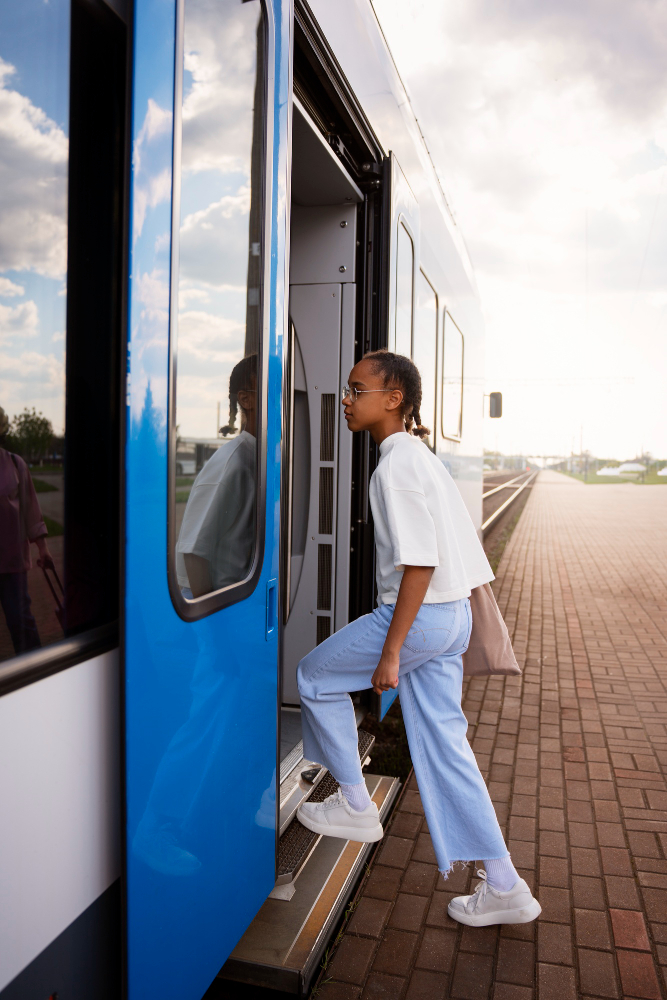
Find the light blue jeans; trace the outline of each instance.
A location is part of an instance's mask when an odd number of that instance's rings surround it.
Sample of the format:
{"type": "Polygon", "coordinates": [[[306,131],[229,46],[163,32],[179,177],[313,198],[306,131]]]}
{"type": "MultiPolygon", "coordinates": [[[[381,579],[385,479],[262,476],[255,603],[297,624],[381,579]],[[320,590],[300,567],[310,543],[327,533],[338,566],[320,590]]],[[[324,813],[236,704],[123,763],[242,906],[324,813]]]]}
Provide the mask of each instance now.
{"type": "MultiPolygon", "coordinates": [[[[446,874],[456,862],[505,858],[509,855],[487,789],[466,736],[467,722],[462,710],[462,656],[468,645],[472,623],[468,598],[448,603],[422,605],[401,650],[398,688],[411,756],[439,868],[446,874]]],[[[300,661],[297,676],[301,698],[304,756],[325,766],[340,783],[357,784],[363,780],[357,747],[358,737],[350,693],[370,688],[394,610],[394,605],[383,605],[332,635],[300,661]]]]}

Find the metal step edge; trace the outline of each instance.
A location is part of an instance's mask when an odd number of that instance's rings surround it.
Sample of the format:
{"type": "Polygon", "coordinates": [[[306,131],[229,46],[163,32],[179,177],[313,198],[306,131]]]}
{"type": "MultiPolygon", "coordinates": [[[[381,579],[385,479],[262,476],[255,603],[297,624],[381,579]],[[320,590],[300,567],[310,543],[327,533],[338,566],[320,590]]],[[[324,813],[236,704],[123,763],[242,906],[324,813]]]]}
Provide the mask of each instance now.
{"type": "MultiPolygon", "coordinates": [[[[302,989],[304,993],[310,986],[317,973],[321,958],[325,951],[331,935],[340,917],[341,913],[355,890],[359,871],[377,845],[368,843],[359,854],[349,873],[334,905],[313,946],[308,960],[304,966],[301,973],[302,989]]],[[[389,790],[379,811],[380,821],[384,823],[398,796],[402,783],[398,778],[394,778],[389,790]]]]}
{"type": "MultiPolygon", "coordinates": [[[[319,837],[302,826],[295,815],[281,833],[278,850],[276,885],[283,885],[294,880],[304,864],[302,858],[306,855],[310,856],[319,837]],[[295,853],[292,860],[286,861],[283,855],[291,850],[295,853]],[[290,841],[296,841],[295,847],[291,847],[290,841]],[[281,853],[283,860],[281,864],[281,853]]],[[[308,800],[317,802],[322,801],[337,790],[338,784],[330,773],[323,768],[323,774],[313,786],[303,797],[301,801],[308,800]]],[[[363,730],[359,730],[359,741],[358,746],[361,760],[364,764],[374,744],[376,738],[363,730]]]]}
{"type": "Polygon", "coordinates": [[[282,836],[294,818],[301,804],[311,796],[314,790],[328,773],[325,768],[320,768],[320,772],[312,783],[308,784],[301,779],[300,775],[303,770],[317,767],[317,764],[302,758],[297,769],[292,772],[293,782],[288,793],[284,787],[288,782],[281,784],[281,793],[279,815],[279,836],[282,836]],[[295,774],[298,769],[299,774],[295,774]]]}
{"type": "Polygon", "coordinates": [[[303,742],[301,740],[289,753],[280,764],[280,785],[284,782],[303,758],[303,742]]]}

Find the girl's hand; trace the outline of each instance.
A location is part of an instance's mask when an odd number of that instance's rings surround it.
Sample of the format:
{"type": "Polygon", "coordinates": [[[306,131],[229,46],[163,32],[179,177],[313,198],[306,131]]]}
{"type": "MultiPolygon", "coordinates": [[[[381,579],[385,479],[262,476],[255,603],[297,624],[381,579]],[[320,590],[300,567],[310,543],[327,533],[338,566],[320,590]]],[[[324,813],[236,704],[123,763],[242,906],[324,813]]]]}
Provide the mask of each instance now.
{"type": "Polygon", "coordinates": [[[388,690],[395,689],[398,685],[399,663],[399,655],[383,652],[373,675],[371,682],[374,691],[379,695],[383,692],[388,690]]]}

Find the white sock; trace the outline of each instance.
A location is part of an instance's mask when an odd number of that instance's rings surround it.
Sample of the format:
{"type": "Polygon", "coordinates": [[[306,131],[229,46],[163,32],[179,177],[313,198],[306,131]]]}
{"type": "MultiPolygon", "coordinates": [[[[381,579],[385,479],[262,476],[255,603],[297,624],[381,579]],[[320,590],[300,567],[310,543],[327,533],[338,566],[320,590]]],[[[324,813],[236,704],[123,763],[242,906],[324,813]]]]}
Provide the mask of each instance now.
{"type": "Polygon", "coordinates": [[[371,799],[366,785],[363,780],[361,783],[350,785],[340,783],[340,787],[343,794],[352,808],[356,811],[364,811],[371,803],[371,799]]]}
{"type": "Polygon", "coordinates": [[[512,863],[509,853],[505,858],[499,859],[484,860],[484,867],[487,877],[487,882],[491,888],[502,892],[510,890],[520,878],[518,873],[512,863]]]}

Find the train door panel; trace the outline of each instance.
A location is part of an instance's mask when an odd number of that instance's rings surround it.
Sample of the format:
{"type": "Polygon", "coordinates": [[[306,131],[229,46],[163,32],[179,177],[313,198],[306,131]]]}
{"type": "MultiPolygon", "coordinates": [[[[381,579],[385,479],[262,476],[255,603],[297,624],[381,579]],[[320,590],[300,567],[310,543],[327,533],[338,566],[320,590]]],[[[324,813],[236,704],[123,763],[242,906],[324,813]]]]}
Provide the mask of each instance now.
{"type": "Polygon", "coordinates": [[[304,207],[293,205],[290,274],[290,349],[291,396],[289,436],[291,465],[284,593],[283,678],[283,704],[299,705],[295,669],[301,657],[347,622],[349,567],[351,445],[346,427],[341,428],[340,384],[348,374],[354,349],[354,277],[356,238],[356,206],[304,207]],[[349,365],[343,373],[341,364],[349,365]]]}
{"type": "Polygon", "coordinates": [[[199,1000],[275,884],[275,781],[278,681],[275,583],[278,573],[279,426],[286,221],[288,47],[290,10],[278,0],[208,3],[203,0],[135,0],[132,221],[126,450],[125,727],[127,989],[128,1000],[199,1000]],[[196,469],[177,467],[182,438],[192,446],[196,469]]]}

